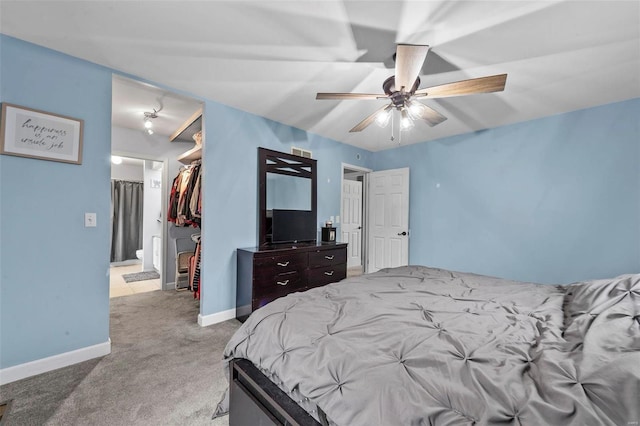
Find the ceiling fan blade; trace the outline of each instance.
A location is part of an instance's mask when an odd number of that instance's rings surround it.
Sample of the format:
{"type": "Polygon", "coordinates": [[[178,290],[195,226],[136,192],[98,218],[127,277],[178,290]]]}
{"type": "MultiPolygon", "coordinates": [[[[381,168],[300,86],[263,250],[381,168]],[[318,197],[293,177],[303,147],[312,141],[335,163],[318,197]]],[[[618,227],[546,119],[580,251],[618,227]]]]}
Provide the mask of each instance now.
{"type": "Polygon", "coordinates": [[[374,112],[359,123],[350,130],[349,132],[359,132],[363,130],[367,127],[374,122],[377,117],[378,114],[392,107],[392,104],[388,104],[390,105],[386,105],[379,109],[374,112]]]}
{"type": "Polygon", "coordinates": [[[437,98],[459,96],[480,93],[486,93],[503,91],[506,83],[507,74],[496,75],[454,82],[417,90],[412,97],[420,97],[437,98]]]}
{"type": "Polygon", "coordinates": [[[421,119],[425,121],[430,127],[432,127],[446,120],[448,118],[432,108],[422,103],[415,101],[408,101],[407,106],[409,110],[409,114],[416,119],[421,119]]]}
{"type": "Polygon", "coordinates": [[[354,93],[317,93],[316,100],[358,100],[375,99],[386,98],[389,97],[385,94],[376,94],[354,93]]]}
{"type": "Polygon", "coordinates": [[[407,93],[411,90],[415,82],[424,63],[429,47],[428,45],[413,45],[399,44],[396,49],[395,68],[395,88],[399,91],[403,86],[407,93]]]}

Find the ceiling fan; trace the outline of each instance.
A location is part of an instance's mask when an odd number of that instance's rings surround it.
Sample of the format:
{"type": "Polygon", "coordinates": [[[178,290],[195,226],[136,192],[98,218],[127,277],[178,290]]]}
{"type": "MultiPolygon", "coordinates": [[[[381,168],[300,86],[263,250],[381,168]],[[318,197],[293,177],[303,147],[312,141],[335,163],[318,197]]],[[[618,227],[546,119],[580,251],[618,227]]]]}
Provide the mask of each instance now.
{"type": "Polygon", "coordinates": [[[368,100],[387,99],[391,102],[377,110],[352,128],[349,132],[359,132],[363,130],[375,121],[384,127],[389,121],[393,108],[401,112],[401,129],[405,130],[413,126],[412,119],[417,120],[421,119],[432,127],[448,119],[432,108],[416,100],[426,98],[430,99],[483,93],[496,92],[504,90],[507,74],[502,74],[453,82],[425,88],[418,89],[421,81],[419,75],[430,46],[421,45],[397,44],[395,62],[395,75],[386,79],[382,85],[384,94],[355,93],[317,93],[316,100],[368,100]]]}

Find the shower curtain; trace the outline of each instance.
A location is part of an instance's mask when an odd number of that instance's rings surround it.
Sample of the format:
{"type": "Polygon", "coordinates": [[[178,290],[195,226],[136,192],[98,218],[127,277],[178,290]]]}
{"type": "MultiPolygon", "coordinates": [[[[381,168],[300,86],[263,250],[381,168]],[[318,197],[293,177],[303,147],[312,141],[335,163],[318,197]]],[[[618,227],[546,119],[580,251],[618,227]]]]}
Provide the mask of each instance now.
{"type": "Polygon", "coordinates": [[[117,262],[136,258],[136,250],[141,249],[143,244],[143,233],[142,229],[143,221],[143,183],[118,180],[111,180],[112,220],[111,262],[117,262]]]}

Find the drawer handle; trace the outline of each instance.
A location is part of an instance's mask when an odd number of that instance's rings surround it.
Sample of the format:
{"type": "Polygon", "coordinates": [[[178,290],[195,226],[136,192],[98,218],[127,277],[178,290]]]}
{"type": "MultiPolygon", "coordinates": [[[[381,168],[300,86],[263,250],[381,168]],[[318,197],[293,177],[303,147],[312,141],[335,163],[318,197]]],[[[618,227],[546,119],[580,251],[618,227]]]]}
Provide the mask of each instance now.
{"type": "Polygon", "coordinates": [[[284,267],[288,266],[290,262],[288,261],[282,263],[280,262],[278,262],[277,265],[283,267],[284,267]]]}
{"type": "Polygon", "coordinates": [[[328,276],[332,276],[334,273],[333,269],[332,271],[327,271],[323,273],[328,276]]]}
{"type": "Polygon", "coordinates": [[[325,256],[325,259],[329,260],[333,260],[334,259],[334,255],[330,255],[332,256],[325,256]]]}
{"type": "Polygon", "coordinates": [[[277,284],[282,286],[286,286],[289,282],[289,280],[284,280],[286,281],[277,281],[277,284]]]}

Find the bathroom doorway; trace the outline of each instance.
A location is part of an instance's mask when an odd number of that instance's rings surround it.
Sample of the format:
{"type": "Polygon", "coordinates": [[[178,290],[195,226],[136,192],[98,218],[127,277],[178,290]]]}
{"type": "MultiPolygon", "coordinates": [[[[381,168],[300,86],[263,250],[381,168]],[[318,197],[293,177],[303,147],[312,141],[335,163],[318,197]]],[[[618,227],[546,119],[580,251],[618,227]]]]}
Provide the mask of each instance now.
{"type": "Polygon", "coordinates": [[[111,220],[110,297],[117,297],[162,289],[162,236],[164,232],[162,219],[164,168],[163,161],[128,156],[114,152],[111,158],[111,220]]]}

